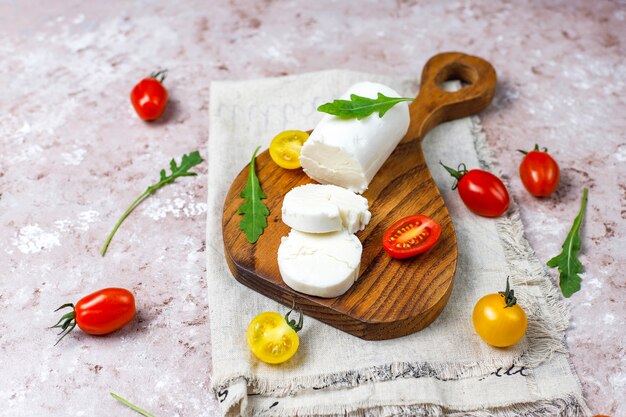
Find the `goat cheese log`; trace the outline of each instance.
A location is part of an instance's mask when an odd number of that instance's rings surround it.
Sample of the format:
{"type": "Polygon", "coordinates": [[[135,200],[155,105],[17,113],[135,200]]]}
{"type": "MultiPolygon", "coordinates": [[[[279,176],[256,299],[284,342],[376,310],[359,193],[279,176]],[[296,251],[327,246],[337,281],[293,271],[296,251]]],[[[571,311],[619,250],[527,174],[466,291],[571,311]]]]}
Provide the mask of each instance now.
{"type": "MultiPolygon", "coordinates": [[[[343,119],[329,114],[324,116],[301,149],[300,161],[304,172],[313,179],[323,184],[332,184],[344,187],[358,193],[364,192],[375,175],[407,132],[410,120],[407,101],[395,105],[381,118],[377,112],[363,119],[343,119]]],[[[353,84],[340,99],[349,100],[351,94],[375,99],[379,92],[389,97],[401,97],[398,93],[385,85],[369,82],[353,84]]]]}

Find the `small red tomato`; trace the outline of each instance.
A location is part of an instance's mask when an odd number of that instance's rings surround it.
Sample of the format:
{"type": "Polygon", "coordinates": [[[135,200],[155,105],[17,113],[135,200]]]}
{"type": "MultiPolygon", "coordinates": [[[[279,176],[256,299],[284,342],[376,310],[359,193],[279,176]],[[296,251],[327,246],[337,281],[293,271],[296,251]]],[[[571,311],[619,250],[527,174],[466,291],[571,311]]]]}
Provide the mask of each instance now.
{"type": "Polygon", "coordinates": [[[162,84],[167,74],[167,70],[162,70],[152,74],[148,77],[140,81],[132,90],[130,96],[132,104],[140,118],[146,121],[156,120],[162,115],[166,107],[168,100],[168,93],[166,89],[162,84]]]}
{"type": "Polygon", "coordinates": [[[536,197],[546,197],[552,194],[558,186],[560,178],[560,172],[559,167],[555,160],[547,153],[547,148],[540,149],[536,144],[534,150],[527,152],[520,150],[525,156],[522,161],[519,168],[520,177],[523,184],[529,193],[536,197]]]}
{"type": "Polygon", "coordinates": [[[497,217],[501,215],[508,209],[510,202],[510,198],[507,189],[499,178],[492,174],[486,171],[478,169],[467,171],[465,164],[460,164],[456,170],[441,164],[458,181],[454,184],[453,189],[458,188],[459,195],[467,207],[476,214],[486,217],[497,217]]]}
{"type": "Polygon", "coordinates": [[[122,288],[107,288],[95,292],[84,297],[77,302],[76,305],[69,303],[59,307],[56,311],[67,307],[71,307],[72,311],[64,315],[52,328],[60,328],[63,330],[58,334],[63,334],[57,343],[78,325],[80,329],[89,334],[98,335],[102,335],[107,334],[119,329],[132,320],[136,313],[134,294],[127,290],[122,288]]]}
{"type": "Polygon", "coordinates": [[[393,258],[403,259],[417,255],[426,251],[433,247],[439,238],[441,233],[441,227],[438,223],[426,216],[419,214],[406,217],[401,219],[388,228],[383,237],[383,246],[386,252],[390,254],[393,258]]]}

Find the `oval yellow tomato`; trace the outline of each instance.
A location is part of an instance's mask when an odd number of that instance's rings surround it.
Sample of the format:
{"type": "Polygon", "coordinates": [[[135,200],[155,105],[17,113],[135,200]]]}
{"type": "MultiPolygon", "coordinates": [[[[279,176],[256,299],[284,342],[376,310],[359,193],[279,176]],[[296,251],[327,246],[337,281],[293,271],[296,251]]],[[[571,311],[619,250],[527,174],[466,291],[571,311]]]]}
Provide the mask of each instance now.
{"type": "Polygon", "coordinates": [[[282,168],[289,169],[296,169],[301,167],[299,159],[302,146],[309,136],[309,134],[303,131],[293,130],[288,130],[278,134],[278,135],[273,138],[269,148],[270,155],[273,161],[282,168]]]}
{"type": "Polygon", "coordinates": [[[493,346],[498,347],[507,347],[516,344],[524,335],[527,329],[527,317],[523,309],[518,305],[507,280],[507,290],[504,292],[486,295],[479,300],[475,306],[472,317],[474,327],[477,333],[484,341],[493,346]]]}
{"type": "Polygon", "coordinates": [[[271,364],[276,364],[284,362],[290,359],[297,352],[299,345],[299,338],[297,333],[302,327],[302,313],[300,313],[300,319],[297,325],[294,320],[290,321],[288,319],[290,312],[283,316],[275,312],[265,312],[258,315],[252,320],[247,329],[246,334],[247,343],[255,356],[262,361],[271,364]]]}

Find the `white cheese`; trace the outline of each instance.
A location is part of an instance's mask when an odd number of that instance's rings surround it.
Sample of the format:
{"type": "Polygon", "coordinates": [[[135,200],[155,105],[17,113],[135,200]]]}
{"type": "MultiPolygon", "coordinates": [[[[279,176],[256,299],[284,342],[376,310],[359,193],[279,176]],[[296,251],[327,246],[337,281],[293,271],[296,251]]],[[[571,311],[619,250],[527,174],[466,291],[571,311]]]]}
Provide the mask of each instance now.
{"type": "Polygon", "coordinates": [[[338,232],[319,234],[302,233],[293,229],[287,237],[283,237],[278,250],[278,263],[280,273],[285,283],[294,290],[307,294],[327,298],[336,297],[345,293],[358,278],[362,249],[361,243],[355,235],[343,230],[338,232]]]}
{"type": "MultiPolygon", "coordinates": [[[[409,109],[406,101],[393,106],[381,119],[377,112],[361,120],[355,119],[343,119],[330,115],[325,115],[302,147],[300,161],[304,171],[309,177],[323,184],[333,184],[347,188],[358,193],[365,191],[374,176],[407,132],[410,122],[409,109]]],[[[364,82],[353,85],[340,99],[349,99],[351,94],[375,99],[379,92],[389,97],[401,97],[396,91],[382,84],[364,82]]]]}
{"type": "Polygon", "coordinates": [[[368,210],[368,200],[347,189],[333,185],[307,184],[293,189],[285,195],[282,207],[282,221],[292,228],[301,232],[314,233],[324,233],[339,231],[343,228],[347,229],[351,234],[364,229],[371,219],[371,214],[368,210]]]}

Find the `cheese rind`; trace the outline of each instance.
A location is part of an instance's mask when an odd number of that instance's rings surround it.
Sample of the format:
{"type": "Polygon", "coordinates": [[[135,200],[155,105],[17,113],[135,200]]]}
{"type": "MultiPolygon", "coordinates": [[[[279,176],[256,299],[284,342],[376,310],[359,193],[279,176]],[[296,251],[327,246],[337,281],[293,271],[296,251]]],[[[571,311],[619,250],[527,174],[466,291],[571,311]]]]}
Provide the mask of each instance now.
{"type": "MultiPolygon", "coordinates": [[[[375,175],[407,132],[410,120],[407,101],[394,106],[381,118],[377,112],[363,119],[342,119],[332,115],[325,115],[302,147],[300,161],[304,171],[311,178],[323,184],[333,184],[347,188],[358,193],[364,192],[375,175]]],[[[351,86],[341,99],[349,99],[351,94],[375,99],[379,92],[389,97],[401,97],[396,91],[382,84],[363,82],[351,86]]]]}
{"type": "Polygon", "coordinates": [[[351,234],[364,229],[371,219],[371,214],[368,210],[368,200],[347,189],[333,185],[307,184],[293,189],[285,195],[282,207],[282,221],[292,228],[301,232],[314,233],[324,233],[339,231],[343,228],[347,229],[351,234]]]}
{"type": "Polygon", "coordinates": [[[283,237],[278,250],[278,264],[280,273],[285,283],[294,290],[310,295],[327,298],[337,297],[345,293],[358,278],[362,251],[362,245],[358,238],[345,230],[337,232],[322,234],[303,233],[293,229],[287,237],[283,237]]]}

